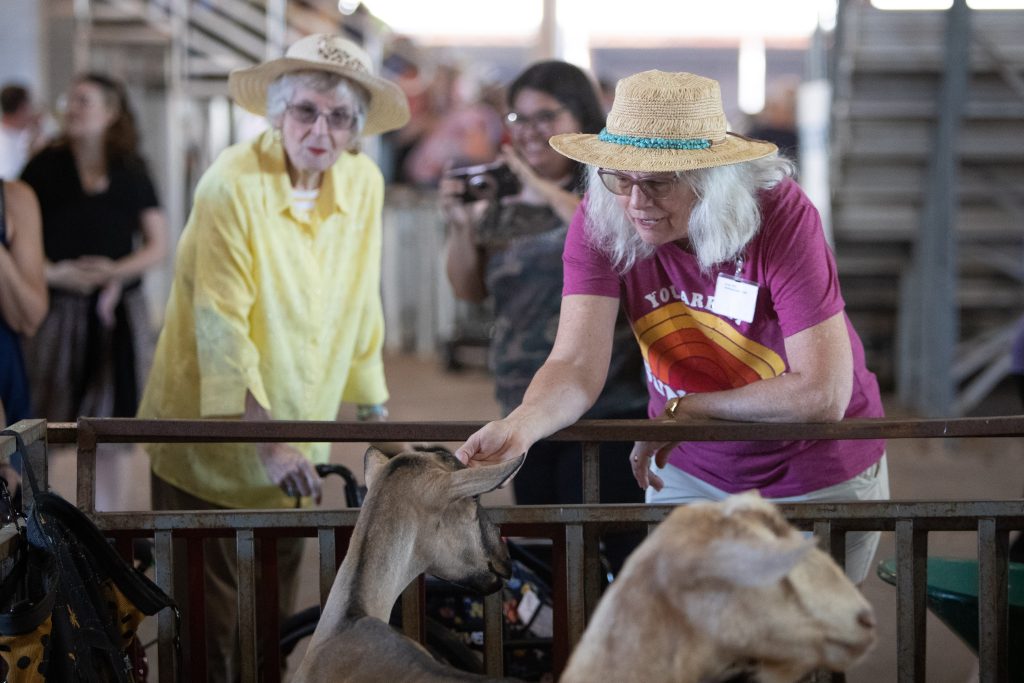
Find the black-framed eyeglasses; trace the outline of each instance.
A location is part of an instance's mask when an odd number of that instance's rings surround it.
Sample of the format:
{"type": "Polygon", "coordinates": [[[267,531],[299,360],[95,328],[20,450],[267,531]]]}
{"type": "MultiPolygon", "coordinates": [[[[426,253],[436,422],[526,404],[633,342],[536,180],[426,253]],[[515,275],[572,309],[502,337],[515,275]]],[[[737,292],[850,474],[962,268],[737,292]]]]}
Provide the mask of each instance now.
{"type": "Polygon", "coordinates": [[[531,125],[540,128],[545,128],[550,127],[566,108],[562,107],[556,109],[540,110],[531,115],[526,115],[515,112],[509,112],[506,116],[506,123],[514,129],[524,129],[531,125]]]}
{"type": "Polygon", "coordinates": [[[309,103],[301,102],[296,104],[287,104],[287,110],[298,123],[305,125],[314,125],[319,117],[323,116],[329,128],[336,130],[350,129],[354,125],[356,118],[355,114],[347,108],[338,108],[326,111],[322,111],[309,103]]]}
{"type": "Polygon", "coordinates": [[[635,178],[622,173],[605,169],[599,169],[598,174],[605,187],[614,194],[622,196],[631,196],[633,185],[638,186],[643,194],[653,200],[662,199],[668,196],[678,185],[680,178],[675,175],[648,176],[640,178],[635,178]]]}

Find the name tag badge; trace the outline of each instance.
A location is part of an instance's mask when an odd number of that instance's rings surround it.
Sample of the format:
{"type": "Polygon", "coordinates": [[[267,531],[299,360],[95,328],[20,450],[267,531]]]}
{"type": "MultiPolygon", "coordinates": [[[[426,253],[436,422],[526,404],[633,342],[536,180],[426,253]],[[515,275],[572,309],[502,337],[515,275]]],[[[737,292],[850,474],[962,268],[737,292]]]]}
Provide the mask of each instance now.
{"type": "Polygon", "coordinates": [[[713,305],[711,309],[714,313],[737,321],[751,323],[753,319],[759,286],[755,283],[720,273],[717,279],[713,305]]]}

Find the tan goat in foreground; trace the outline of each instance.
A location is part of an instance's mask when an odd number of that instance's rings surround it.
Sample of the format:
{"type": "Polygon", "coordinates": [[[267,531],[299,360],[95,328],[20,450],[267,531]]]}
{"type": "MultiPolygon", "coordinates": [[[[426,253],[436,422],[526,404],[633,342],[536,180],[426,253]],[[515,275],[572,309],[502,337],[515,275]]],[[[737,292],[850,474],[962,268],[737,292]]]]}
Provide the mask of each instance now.
{"type": "Polygon", "coordinates": [[[622,571],[604,596],[559,682],[564,683],[661,683],[691,683],[726,680],[743,672],[756,673],[758,683],[789,683],[820,667],[842,671],[861,657],[876,641],[872,608],[829,555],[821,551],[784,519],[777,509],[753,492],[714,503],[697,503],[675,509],[628,559],[622,571]]]}
{"type": "Polygon", "coordinates": [[[325,607],[294,680],[298,683],[344,682],[353,683],[439,683],[443,681],[496,681],[456,670],[438,663],[425,649],[387,624],[393,606],[404,588],[421,573],[428,573],[484,593],[494,593],[510,574],[510,559],[496,525],[490,521],[476,497],[500,486],[521,466],[524,456],[500,465],[467,469],[451,455],[437,452],[404,453],[390,458],[371,447],[363,458],[368,493],[352,535],[350,545],[330,592],[325,607]]]}

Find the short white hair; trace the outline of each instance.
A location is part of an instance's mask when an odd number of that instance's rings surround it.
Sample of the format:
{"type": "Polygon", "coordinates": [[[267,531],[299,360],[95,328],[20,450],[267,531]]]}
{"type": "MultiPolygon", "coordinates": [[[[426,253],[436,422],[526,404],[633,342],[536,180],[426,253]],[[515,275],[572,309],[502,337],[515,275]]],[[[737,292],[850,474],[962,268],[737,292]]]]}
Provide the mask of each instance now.
{"type": "MultiPolygon", "coordinates": [[[[688,223],[688,239],[703,272],[709,272],[714,265],[734,260],[757,233],[761,219],[757,195],[759,191],[772,188],[794,172],[793,163],[777,155],[761,159],[705,169],[677,172],[677,176],[690,187],[696,198],[688,223]]],[[[642,240],[611,191],[606,188],[598,175],[599,167],[587,165],[588,198],[585,219],[585,231],[591,245],[606,255],[620,274],[624,274],[638,262],[653,255],[656,248],[642,240]]]]}
{"type": "Polygon", "coordinates": [[[320,93],[332,93],[340,100],[347,100],[353,108],[355,116],[353,127],[353,146],[358,148],[358,141],[365,123],[369,95],[363,88],[341,75],[321,70],[305,70],[283,74],[269,85],[267,94],[266,118],[274,129],[281,129],[286,108],[291,102],[297,89],[301,87],[311,89],[320,93]]]}

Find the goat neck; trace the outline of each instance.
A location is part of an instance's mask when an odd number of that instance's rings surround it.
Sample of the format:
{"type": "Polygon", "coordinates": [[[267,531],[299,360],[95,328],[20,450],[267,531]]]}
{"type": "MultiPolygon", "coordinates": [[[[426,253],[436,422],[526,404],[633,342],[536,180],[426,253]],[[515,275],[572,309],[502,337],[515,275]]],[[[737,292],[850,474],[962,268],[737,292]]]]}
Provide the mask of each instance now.
{"type": "Polygon", "coordinates": [[[367,616],[387,622],[396,601],[404,589],[426,569],[424,562],[416,560],[417,530],[420,525],[415,519],[416,511],[412,505],[389,505],[385,515],[375,512],[385,501],[371,491],[366,500],[352,535],[348,551],[342,563],[328,598],[322,618],[340,624],[367,616]]]}

